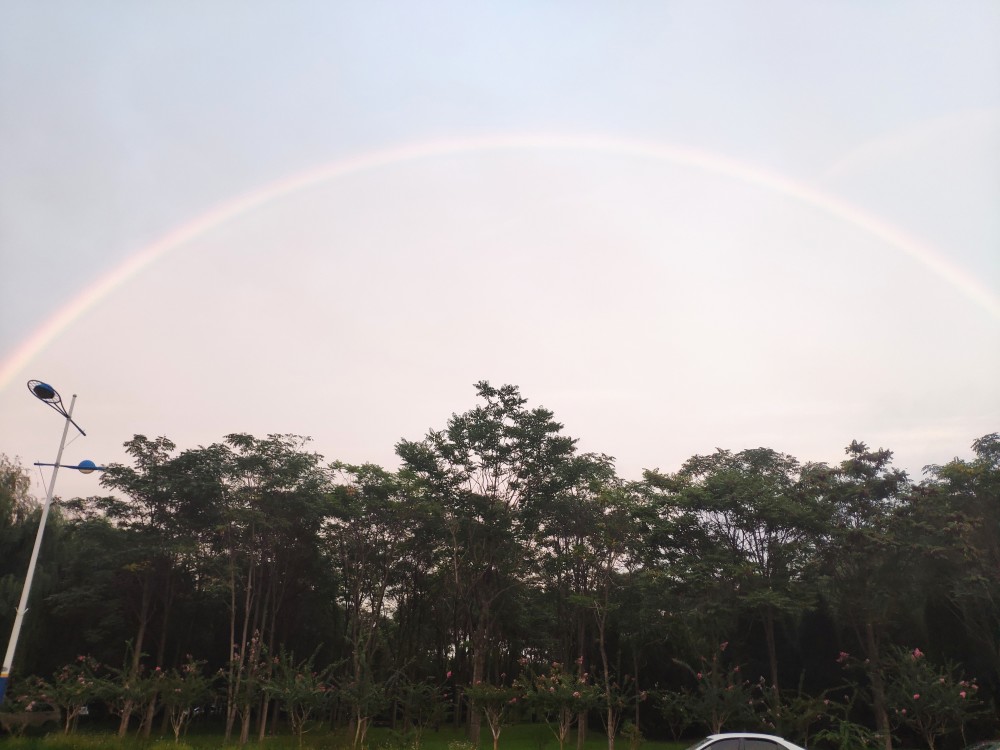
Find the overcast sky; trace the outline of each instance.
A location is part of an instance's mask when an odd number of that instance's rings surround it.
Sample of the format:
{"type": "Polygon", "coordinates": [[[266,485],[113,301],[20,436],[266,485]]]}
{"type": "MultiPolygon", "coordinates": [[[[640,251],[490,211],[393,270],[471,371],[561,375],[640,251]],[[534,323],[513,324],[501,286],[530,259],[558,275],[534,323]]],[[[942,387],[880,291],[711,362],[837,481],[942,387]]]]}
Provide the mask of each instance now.
{"type": "MultiPolygon", "coordinates": [[[[674,471],[692,454],[766,446],[808,461],[838,462],[854,438],[895,451],[897,465],[918,476],[923,465],[969,454],[971,440],[1000,428],[1000,9],[996,2],[537,2],[0,2],[0,451],[28,463],[55,459],[60,419],[31,397],[23,383],[35,377],[78,399],[75,415],[88,434],[69,445],[64,460],[124,461],[121,444],[137,433],[169,437],[185,449],[237,432],[306,434],[326,458],[394,466],[394,443],[419,437],[475,404],[473,382],[516,383],[531,404],[549,407],[583,449],[613,454],[623,477],[639,478],[643,467],[674,471]]],[[[64,472],[57,495],[100,493],[95,478],[64,472]]]]}

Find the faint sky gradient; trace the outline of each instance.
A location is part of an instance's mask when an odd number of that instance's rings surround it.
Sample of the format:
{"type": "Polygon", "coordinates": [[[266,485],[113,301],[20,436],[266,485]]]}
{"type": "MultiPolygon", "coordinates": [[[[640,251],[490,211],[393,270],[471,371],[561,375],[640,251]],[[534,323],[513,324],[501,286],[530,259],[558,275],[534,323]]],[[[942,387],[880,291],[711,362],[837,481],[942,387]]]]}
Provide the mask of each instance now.
{"type": "MultiPolygon", "coordinates": [[[[907,470],[967,452],[970,441],[1000,424],[1000,328],[988,306],[1000,293],[1000,8],[994,3],[534,3],[105,3],[48,5],[5,1],[0,38],[0,356],[8,384],[0,390],[0,450],[29,462],[54,456],[59,429],[21,383],[35,377],[80,396],[77,415],[89,433],[70,449],[100,462],[122,460],[121,444],[135,433],[169,436],[184,448],[237,431],[306,433],[329,459],[391,463],[396,440],[416,437],[473,405],[473,381],[516,382],[533,404],[550,406],[584,448],[612,453],[630,478],[649,466],[673,471],[692,453],[766,445],[806,460],[836,461],[852,438],[891,448],[907,470]],[[438,144],[545,136],[699,153],[809,190],[870,220],[867,228],[783,191],[700,165],[606,149],[481,149],[375,164],[287,192],[273,189],[331,165],[438,144]],[[91,290],[94,299],[52,329],[41,350],[17,360],[58,312],[91,290]],[[871,228],[887,227],[932,258],[923,263],[871,228]],[[143,265],[143,254],[194,226],[202,230],[143,265]],[[265,195],[253,208],[218,217],[243,197],[265,195]]],[[[63,475],[60,493],[96,491],[94,480],[63,475]]]]}

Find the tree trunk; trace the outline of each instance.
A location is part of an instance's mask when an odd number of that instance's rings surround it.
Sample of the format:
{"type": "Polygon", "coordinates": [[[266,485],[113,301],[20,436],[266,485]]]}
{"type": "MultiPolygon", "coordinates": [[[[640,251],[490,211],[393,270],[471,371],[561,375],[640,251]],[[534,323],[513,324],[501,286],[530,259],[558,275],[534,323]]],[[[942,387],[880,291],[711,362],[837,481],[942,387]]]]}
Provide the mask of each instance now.
{"type": "Polygon", "coordinates": [[[250,704],[249,703],[244,706],[243,714],[241,718],[241,729],[239,743],[239,747],[244,747],[248,742],[249,738],[252,713],[250,704]]]}
{"type": "MultiPolygon", "coordinates": [[[[149,616],[151,589],[151,584],[147,577],[144,582],[139,615],[139,624],[135,642],[133,646],[131,662],[129,666],[129,670],[125,678],[125,688],[136,679],[139,669],[149,616]]],[[[134,701],[130,698],[124,701],[118,732],[118,737],[124,737],[127,733],[131,716],[135,708],[134,701]]]]}
{"type": "Polygon", "coordinates": [[[765,610],[764,617],[764,621],[766,641],[771,678],[771,689],[776,698],[780,694],[778,678],[778,663],[776,651],[775,626],[773,609],[769,606],[765,610]]]}
{"type": "Polygon", "coordinates": [[[869,621],[865,626],[865,644],[870,667],[870,672],[873,706],[877,730],[882,737],[885,750],[892,750],[892,740],[886,704],[885,689],[881,668],[878,640],[873,624],[869,621]]]}
{"type": "Polygon", "coordinates": [[[604,689],[605,707],[606,711],[605,720],[608,750],[615,750],[615,738],[617,727],[617,715],[614,709],[614,699],[611,684],[610,666],[606,646],[606,639],[607,597],[605,593],[605,602],[598,605],[595,612],[597,625],[599,650],[602,662],[604,689]]]}
{"type": "MultiPolygon", "coordinates": [[[[486,645],[485,624],[481,622],[473,639],[472,670],[472,684],[474,685],[483,681],[485,677],[486,645]]],[[[478,748],[481,736],[481,724],[482,718],[479,711],[475,707],[470,705],[468,711],[468,740],[478,748]]]]}
{"type": "Polygon", "coordinates": [[[139,730],[139,734],[145,739],[150,738],[153,720],[155,716],[158,697],[158,693],[151,696],[146,708],[139,730]]]}
{"type": "MultiPolygon", "coordinates": [[[[585,672],[585,660],[584,647],[586,631],[586,625],[583,617],[579,615],[577,644],[579,649],[578,678],[582,679],[585,672]]],[[[577,750],[582,750],[586,740],[587,726],[587,711],[582,711],[577,717],[577,739],[576,746],[577,750]]]]}
{"type": "Polygon", "coordinates": [[[127,733],[131,715],[134,709],[133,703],[131,699],[126,699],[123,704],[122,712],[118,730],[118,738],[124,737],[127,733]]]}

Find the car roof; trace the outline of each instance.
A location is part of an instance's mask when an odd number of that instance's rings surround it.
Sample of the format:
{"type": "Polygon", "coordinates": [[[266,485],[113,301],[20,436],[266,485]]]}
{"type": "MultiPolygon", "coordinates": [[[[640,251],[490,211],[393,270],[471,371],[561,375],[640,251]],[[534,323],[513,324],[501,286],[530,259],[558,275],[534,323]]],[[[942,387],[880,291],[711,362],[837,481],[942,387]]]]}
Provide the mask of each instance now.
{"type": "Polygon", "coordinates": [[[709,735],[706,739],[713,739],[738,737],[745,738],[763,738],[777,740],[788,742],[781,737],[774,735],[761,733],[747,732],[724,732],[726,733],[721,733],[709,735]]]}
{"type": "Polygon", "coordinates": [[[776,735],[762,733],[746,732],[731,732],[714,734],[705,737],[706,741],[730,738],[763,739],[773,741],[781,744],[787,747],[799,748],[800,746],[788,740],[776,735]]]}

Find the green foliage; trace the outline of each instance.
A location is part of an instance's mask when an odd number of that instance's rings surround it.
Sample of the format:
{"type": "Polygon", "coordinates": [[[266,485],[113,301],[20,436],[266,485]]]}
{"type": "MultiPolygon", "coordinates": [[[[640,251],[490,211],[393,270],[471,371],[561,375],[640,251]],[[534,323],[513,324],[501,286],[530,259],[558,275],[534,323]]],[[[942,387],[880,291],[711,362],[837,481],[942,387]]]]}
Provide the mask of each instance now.
{"type": "Polygon", "coordinates": [[[961,732],[968,721],[983,712],[983,705],[978,696],[979,687],[975,679],[964,679],[954,663],[935,664],[918,648],[910,649],[894,648],[885,666],[887,690],[891,718],[895,726],[908,728],[919,736],[930,750],[935,750],[938,739],[952,732],[961,732]]]}
{"type": "Polygon", "coordinates": [[[36,678],[29,682],[29,694],[32,700],[50,704],[60,710],[64,723],[63,732],[68,735],[75,727],[76,720],[88,705],[103,697],[106,692],[106,684],[96,675],[101,666],[92,657],[81,655],[73,663],[65,665],[54,674],[51,682],[36,678]]]}
{"type": "Polygon", "coordinates": [[[273,659],[273,671],[264,688],[269,695],[278,700],[287,713],[293,732],[300,742],[311,717],[321,712],[332,700],[333,693],[329,680],[330,668],[318,671],[314,667],[315,654],[307,659],[296,663],[293,654],[281,649],[278,656],[273,659]]]}
{"type": "Polygon", "coordinates": [[[449,707],[443,685],[428,679],[421,682],[403,680],[397,685],[395,696],[400,704],[404,721],[407,729],[407,736],[415,750],[419,750],[425,729],[429,727],[438,725],[445,720],[449,707]]]}
{"type": "Polygon", "coordinates": [[[756,722],[754,690],[749,681],[744,678],[739,664],[724,664],[721,656],[729,644],[725,642],[709,657],[700,657],[700,668],[696,669],[682,662],[678,662],[694,677],[695,687],[685,691],[688,709],[692,718],[708,728],[710,733],[719,733],[725,727],[755,726],[756,722]]]}
{"type": "MultiPolygon", "coordinates": [[[[500,686],[497,700],[479,695],[470,719],[457,684],[497,682],[501,674],[517,675],[526,705],[551,727],[535,727],[533,750],[551,733],[563,747],[578,716],[605,723],[609,743],[626,717],[636,725],[630,741],[669,733],[678,738],[700,723],[712,730],[764,727],[807,743],[821,735],[829,746],[919,736],[925,744],[955,742],[962,723],[984,733],[997,726],[976,714],[973,692],[995,701],[1000,672],[1000,437],[991,433],[974,442],[975,457],[932,467],[919,484],[892,467],[892,452],[852,441],[840,465],[805,464],[768,448],[694,456],[674,474],[647,473],[642,483],[623,482],[607,455],[581,454],[550,411],[529,406],[516,387],[476,384],[477,404],[419,440],[398,443],[399,471],[367,464],[326,466],[301,437],[234,434],[211,446],[179,450],[167,439],[136,436],[126,444],[130,466],[110,467],[104,487],[114,496],[73,501],[46,536],[11,699],[25,690],[30,674],[48,675],[78,652],[116,661],[125,642],[136,646],[121,668],[98,680],[112,712],[140,717],[142,732],[153,731],[159,702],[173,721],[173,742],[196,739],[191,707],[203,700],[208,675],[221,670],[228,704],[212,716],[231,725],[241,717],[240,743],[293,727],[288,746],[323,735],[321,716],[342,732],[334,742],[360,747],[392,722],[397,746],[434,745],[444,717],[473,728],[486,716],[513,743],[513,696],[500,686]],[[826,704],[826,695],[843,680],[830,657],[842,648],[860,654],[853,704],[826,704]],[[894,647],[911,642],[955,660],[926,675],[908,674],[894,647]],[[959,664],[974,665],[980,681],[962,687],[959,664]],[[658,712],[640,706],[643,693],[656,687],[658,712]],[[317,690],[335,681],[336,701],[318,701],[317,690]],[[798,674],[798,691],[777,690],[798,674]],[[734,645],[724,652],[716,645],[729,633],[734,645]],[[309,665],[284,655],[313,653],[309,665]],[[455,673],[445,687],[431,676],[455,673]],[[952,691],[931,701],[939,685],[952,691]]],[[[0,460],[0,618],[13,613],[37,519],[18,463],[0,460]]]]}
{"type": "Polygon", "coordinates": [[[629,750],[637,750],[642,743],[646,740],[640,729],[635,723],[630,720],[626,720],[622,725],[620,733],[621,737],[626,740],[629,750]]]}
{"type": "Polygon", "coordinates": [[[178,669],[173,669],[166,673],[160,685],[162,702],[168,713],[169,720],[174,733],[175,743],[179,743],[180,736],[185,733],[196,708],[208,701],[212,694],[214,679],[203,675],[205,661],[197,661],[189,656],[187,662],[178,669]]]}
{"type": "Polygon", "coordinates": [[[480,682],[465,688],[465,695],[475,710],[481,711],[489,724],[493,738],[493,749],[497,750],[502,729],[507,724],[512,710],[524,697],[523,687],[519,685],[506,686],[502,685],[494,685],[480,682]]]}
{"type": "Polygon", "coordinates": [[[873,750],[884,745],[883,739],[877,732],[866,726],[855,722],[843,717],[832,717],[831,726],[818,731],[814,736],[815,743],[823,747],[828,747],[834,750],[873,750]]]}
{"type": "Polygon", "coordinates": [[[545,671],[533,674],[533,670],[525,669],[526,673],[517,684],[523,695],[525,704],[543,718],[558,741],[560,750],[564,748],[568,734],[575,721],[597,704],[600,694],[597,688],[590,682],[588,674],[575,675],[567,671],[561,663],[551,662],[545,671]]]}
{"type": "Polygon", "coordinates": [[[814,696],[804,691],[801,684],[796,691],[776,691],[762,679],[758,686],[760,698],[758,710],[762,712],[760,718],[767,732],[777,734],[804,747],[809,747],[812,735],[817,728],[828,728],[831,715],[831,702],[826,696],[826,691],[814,696]]]}
{"type": "Polygon", "coordinates": [[[662,690],[654,694],[655,702],[660,714],[665,721],[672,737],[675,741],[679,741],[686,731],[696,721],[689,703],[689,693],[684,691],[662,690]]]}

